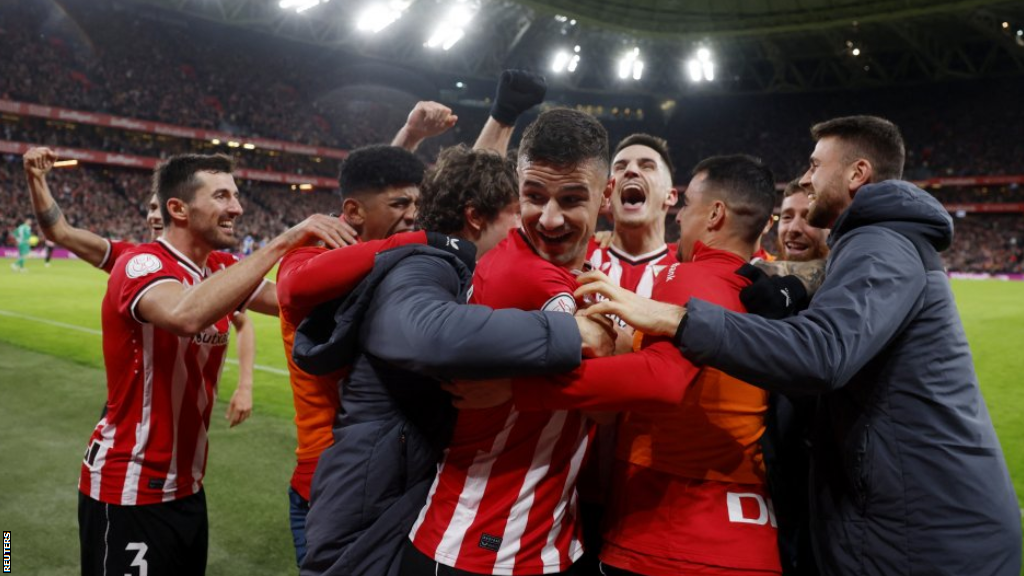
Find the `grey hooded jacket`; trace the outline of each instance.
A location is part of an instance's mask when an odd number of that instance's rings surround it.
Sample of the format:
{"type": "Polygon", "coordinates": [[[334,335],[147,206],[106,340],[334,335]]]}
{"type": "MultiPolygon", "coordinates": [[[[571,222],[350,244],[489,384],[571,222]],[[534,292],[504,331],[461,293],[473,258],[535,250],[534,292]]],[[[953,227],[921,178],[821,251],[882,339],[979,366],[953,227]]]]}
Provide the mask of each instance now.
{"type": "Polygon", "coordinates": [[[766,389],[791,394],[818,394],[811,452],[810,509],[813,545],[820,570],[826,575],[994,575],[1019,576],[1021,569],[1021,516],[1003,455],[978,385],[971,354],[946,274],[940,270],[926,271],[911,236],[942,250],[952,242],[952,219],[934,197],[906,182],[888,181],[862,187],[832,229],[826,279],[806,311],[780,322],[736,314],[693,298],[678,342],[685,356],[766,389]]]}
{"type": "Polygon", "coordinates": [[[452,252],[421,245],[410,245],[378,254],[373,270],[348,297],[320,307],[299,325],[292,355],[300,367],[312,373],[327,373],[350,364],[350,373],[339,385],[341,405],[334,427],[335,443],[322,454],[312,482],[311,505],[306,526],[308,548],[301,575],[380,576],[397,574],[401,549],[432,484],[442,452],[448,443],[456,415],[450,395],[439,388],[439,379],[481,379],[570,371],[581,363],[581,338],[573,316],[563,313],[492,309],[482,306],[465,304],[472,279],[473,244],[460,240],[452,252]]]}

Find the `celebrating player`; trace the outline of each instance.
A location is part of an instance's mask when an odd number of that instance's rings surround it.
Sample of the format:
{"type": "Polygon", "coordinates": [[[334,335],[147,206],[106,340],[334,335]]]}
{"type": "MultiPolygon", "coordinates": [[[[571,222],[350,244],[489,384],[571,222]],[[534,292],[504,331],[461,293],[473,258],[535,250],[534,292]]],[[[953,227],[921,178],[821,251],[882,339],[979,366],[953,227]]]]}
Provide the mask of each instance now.
{"type": "Polygon", "coordinates": [[[137,569],[152,574],[205,574],[207,547],[207,519],[203,481],[207,454],[209,421],[228,338],[228,315],[247,306],[259,311],[277,310],[276,291],[263,285],[265,274],[289,248],[319,239],[332,247],[342,243],[338,219],[316,215],[293,227],[248,258],[213,275],[213,251],[235,245],[234,220],[243,213],[232,174],[232,160],[225,156],[180,155],[169,158],[155,170],[154,184],[165,228],[163,236],[128,252],[115,261],[102,308],[103,344],[108,386],[107,411],[94,430],[85,452],[79,486],[79,519],[83,574],[127,574],[137,569]]]}
{"type": "MultiPolygon", "coordinates": [[[[46,180],[47,176],[58,156],[50,148],[41,147],[29,149],[22,158],[33,207],[47,241],[62,246],[90,264],[110,274],[116,260],[127,251],[136,247],[134,243],[108,240],[90,231],[70,225],[52,195],[46,180]]],[[[239,376],[236,388],[229,402],[225,416],[232,427],[245,421],[252,414],[252,391],[255,350],[255,336],[252,323],[243,312],[237,312],[230,317],[238,338],[239,376]]],[[[150,229],[152,242],[160,237],[164,227],[158,200],[155,191],[148,203],[146,219],[150,229]]],[[[234,261],[234,256],[218,251],[211,254],[213,258],[211,270],[216,271],[228,266],[227,261],[234,261]]]]}

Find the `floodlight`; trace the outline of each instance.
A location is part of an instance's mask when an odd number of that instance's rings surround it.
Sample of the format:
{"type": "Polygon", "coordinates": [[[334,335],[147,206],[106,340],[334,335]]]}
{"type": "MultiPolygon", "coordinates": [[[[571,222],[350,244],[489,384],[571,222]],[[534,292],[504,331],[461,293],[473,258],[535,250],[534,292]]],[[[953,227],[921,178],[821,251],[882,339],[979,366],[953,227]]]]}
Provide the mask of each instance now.
{"type": "Polygon", "coordinates": [[[452,6],[446,16],[437,26],[425,45],[430,48],[441,47],[445,52],[465,36],[464,28],[473,18],[475,10],[466,3],[459,3],[452,6]]]}
{"type": "Polygon", "coordinates": [[[697,49],[696,56],[688,60],[686,64],[686,68],[687,74],[692,82],[713,81],[715,77],[715,65],[712,59],[712,53],[707,47],[701,47],[697,49]]]}
{"type": "Polygon", "coordinates": [[[556,53],[551,66],[553,72],[557,73],[561,72],[567,68],[570,58],[569,54],[564,51],[560,51],[556,53]]]}
{"type": "Polygon", "coordinates": [[[575,54],[571,59],[567,67],[567,72],[573,73],[577,69],[580,58],[579,54],[575,54]]]}
{"type": "Polygon", "coordinates": [[[399,0],[392,0],[385,2],[381,2],[367,6],[360,16],[357,22],[357,29],[364,32],[377,33],[399,19],[405,10],[409,5],[409,1],[399,0]]]}
{"type": "Polygon", "coordinates": [[[861,53],[861,50],[858,48],[853,48],[851,52],[851,53],[854,57],[858,57],[861,53]]]}
{"type": "Polygon", "coordinates": [[[279,7],[286,10],[293,9],[298,13],[303,12],[322,3],[325,3],[330,0],[280,0],[279,7]]]}
{"type": "Polygon", "coordinates": [[[639,47],[634,47],[631,51],[627,52],[619,61],[618,66],[618,75],[620,79],[626,79],[632,76],[634,80],[638,80],[642,77],[643,63],[639,58],[640,52],[639,47]]]}
{"type": "Polygon", "coordinates": [[[244,145],[243,143],[243,148],[247,150],[253,150],[257,147],[254,144],[250,143],[245,143],[244,145]]]}
{"type": "Polygon", "coordinates": [[[692,59],[687,62],[687,68],[690,79],[694,82],[700,82],[703,78],[703,73],[701,63],[695,59],[692,59]]]}

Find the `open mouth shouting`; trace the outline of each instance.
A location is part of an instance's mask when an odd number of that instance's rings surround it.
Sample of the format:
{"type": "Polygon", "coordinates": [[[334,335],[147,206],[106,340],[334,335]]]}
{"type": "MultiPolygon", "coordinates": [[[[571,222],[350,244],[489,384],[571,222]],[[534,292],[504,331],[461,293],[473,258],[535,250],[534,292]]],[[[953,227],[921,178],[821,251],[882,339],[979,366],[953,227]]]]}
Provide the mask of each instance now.
{"type": "Polygon", "coordinates": [[[625,183],[620,190],[620,200],[624,211],[628,213],[633,212],[639,212],[643,210],[647,199],[647,190],[639,183],[634,181],[625,183]]]}

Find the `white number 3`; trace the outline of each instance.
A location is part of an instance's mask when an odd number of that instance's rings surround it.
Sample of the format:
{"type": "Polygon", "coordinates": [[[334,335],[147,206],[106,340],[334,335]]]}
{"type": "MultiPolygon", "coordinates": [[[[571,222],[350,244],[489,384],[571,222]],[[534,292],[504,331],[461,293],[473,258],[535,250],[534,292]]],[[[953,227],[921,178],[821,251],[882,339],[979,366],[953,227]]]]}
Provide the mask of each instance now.
{"type": "MultiPolygon", "coordinates": [[[[139,568],[139,572],[138,576],[148,576],[148,564],[144,557],[149,547],[143,542],[132,542],[127,544],[126,551],[137,551],[134,559],[130,566],[136,566],[139,568]]],[[[125,574],[125,576],[133,576],[130,574],[125,574]]]]}

